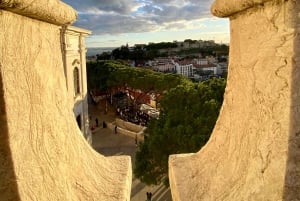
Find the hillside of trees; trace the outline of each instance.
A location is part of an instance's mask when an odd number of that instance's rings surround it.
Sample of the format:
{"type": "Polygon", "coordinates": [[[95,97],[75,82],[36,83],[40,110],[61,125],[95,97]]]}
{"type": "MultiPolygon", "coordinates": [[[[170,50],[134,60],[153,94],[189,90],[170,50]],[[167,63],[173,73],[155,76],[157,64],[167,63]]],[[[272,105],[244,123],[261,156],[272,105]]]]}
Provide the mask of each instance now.
{"type": "MultiPolygon", "coordinates": [[[[167,52],[161,54],[159,50],[166,49],[178,48],[177,43],[167,42],[163,42],[159,43],[151,43],[142,47],[141,46],[137,46],[130,48],[126,45],[125,47],[124,45],[119,48],[114,49],[111,53],[105,52],[101,54],[97,55],[97,60],[107,60],[111,58],[115,60],[119,59],[124,60],[150,60],[156,57],[169,56],[167,52]]],[[[179,56],[183,55],[186,56],[186,55],[201,54],[204,56],[211,55],[216,56],[220,54],[224,55],[228,55],[229,51],[229,46],[224,44],[216,44],[213,46],[194,48],[188,48],[180,51],[175,54],[179,56]]],[[[184,40],[192,43],[197,41],[191,40],[184,40]]]]}
{"type": "Polygon", "coordinates": [[[103,61],[99,62],[93,62],[87,63],[87,78],[88,90],[110,91],[110,89],[115,88],[121,88],[127,86],[135,89],[139,89],[145,92],[149,91],[153,91],[157,93],[161,93],[174,87],[181,84],[189,83],[190,81],[186,78],[180,75],[168,73],[162,73],[140,68],[131,67],[119,61],[103,61]]]}

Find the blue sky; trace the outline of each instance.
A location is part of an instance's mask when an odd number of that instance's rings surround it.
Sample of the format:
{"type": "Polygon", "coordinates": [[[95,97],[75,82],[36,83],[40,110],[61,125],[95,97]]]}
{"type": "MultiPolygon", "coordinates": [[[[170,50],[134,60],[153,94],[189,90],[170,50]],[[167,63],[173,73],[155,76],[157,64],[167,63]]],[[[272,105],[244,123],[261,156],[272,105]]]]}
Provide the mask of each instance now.
{"type": "Polygon", "coordinates": [[[182,41],[185,39],[202,40],[214,40],[219,43],[229,43],[229,23],[228,19],[224,19],[213,17],[210,13],[210,6],[214,0],[62,0],[78,11],[78,20],[72,25],[88,29],[92,31],[92,35],[86,39],[87,47],[119,47],[128,43],[129,47],[135,44],[147,44],[150,42],[171,42],[175,40],[182,41]]]}

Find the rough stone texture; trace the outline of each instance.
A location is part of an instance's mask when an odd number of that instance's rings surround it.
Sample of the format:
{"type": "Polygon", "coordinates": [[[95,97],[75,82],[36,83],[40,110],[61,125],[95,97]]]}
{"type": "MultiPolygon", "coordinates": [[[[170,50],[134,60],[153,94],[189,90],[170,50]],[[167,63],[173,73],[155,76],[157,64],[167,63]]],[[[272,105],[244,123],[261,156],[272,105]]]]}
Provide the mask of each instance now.
{"type": "Polygon", "coordinates": [[[212,14],[219,17],[227,17],[250,8],[257,6],[264,6],[264,2],[265,3],[273,0],[232,0],[228,1],[220,0],[215,0],[215,1],[212,6],[211,9],[212,14]]]}
{"type": "Polygon", "coordinates": [[[231,5],[231,1],[225,0],[218,0],[212,9],[228,14],[233,13],[230,17],[230,27],[231,33],[229,75],[223,105],[217,122],[209,142],[198,153],[192,154],[172,155],[169,159],[169,175],[173,201],[198,201],[202,200],[209,201],[221,200],[232,201],[251,200],[255,201],[300,200],[300,137],[299,133],[300,127],[300,78],[299,19],[298,14],[300,7],[299,1],[288,0],[284,1],[268,1],[263,4],[253,4],[257,1],[233,1],[238,5],[231,5]],[[237,9],[245,7],[244,2],[252,2],[253,7],[246,9],[237,9]]]}
{"type": "Polygon", "coordinates": [[[43,0],[0,0],[0,9],[8,10],[21,15],[26,16],[44,21],[58,25],[70,24],[76,20],[77,14],[75,10],[66,4],[58,0],[47,0],[49,1],[43,0]]]}
{"type": "MultiPolygon", "coordinates": [[[[101,201],[110,200],[129,200],[131,183],[131,165],[129,156],[107,157],[100,155],[93,150],[82,136],[76,123],[72,109],[73,105],[68,100],[64,70],[62,52],[60,27],[46,22],[34,19],[8,11],[0,9],[0,122],[0,200],[10,201],[25,200],[47,201],[80,200],[97,200],[101,201]]],[[[61,19],[55,18],[56,24],[65,23],[64,13],[61,19]]],[[[39,1],[41,5],[56,3],[58,1],[39,1]]],[[[48,20],[52,14],[44,13],[48,20]]],[[[60,12],[62,8],[57,7],[55,12],[60,12]]],[[[28,1],[17,1],[22,5],[28,1]]],[[[2,6],[5,1],[0,1],[2,6]]]]}

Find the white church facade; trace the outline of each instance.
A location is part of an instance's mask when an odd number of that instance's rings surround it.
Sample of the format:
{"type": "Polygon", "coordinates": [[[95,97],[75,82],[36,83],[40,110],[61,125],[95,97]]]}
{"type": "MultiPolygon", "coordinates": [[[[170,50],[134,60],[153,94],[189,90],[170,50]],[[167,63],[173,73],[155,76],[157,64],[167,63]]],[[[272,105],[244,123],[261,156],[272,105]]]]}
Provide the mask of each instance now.
{"type": "Polygon", "coordinates": [[[92,142],[92,136],[89,127],[88,103],[87,96],[86,58],[85,37],[91,33],[91,31],[80,28],[72,26],[63,26],[62,29],[62,45],[64,64],[64,71],[66,79],[66,83],[68,94],[69,100],[73,108],[74,116],[78,125],[78,126],[86,140],[91,144],[92,142]]]}

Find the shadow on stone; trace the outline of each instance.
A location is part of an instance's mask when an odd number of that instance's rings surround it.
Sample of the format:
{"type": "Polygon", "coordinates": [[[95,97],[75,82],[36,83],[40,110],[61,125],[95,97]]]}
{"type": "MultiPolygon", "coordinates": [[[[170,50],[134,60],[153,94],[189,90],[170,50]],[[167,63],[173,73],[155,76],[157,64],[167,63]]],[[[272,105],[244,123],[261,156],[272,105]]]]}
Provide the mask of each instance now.
{"type": "Polygon", "coordinates": [[[157,198],[154,200],[160,201],[164,201],[168,200],[171,196],[171,194],[170,189],[166,189],[162,192],[161,193],[161,194],[156,197],[153,198],[157,198]]]}
{"type": "MultiPolygon", "coordinates": [[[[20,200],[16,178],[16,176],[14,170],[14,166],[12,157],[10,147],[7,119],[6,118],[6,108],[4,98],[4,93],[2,79],[2,74],[0,73],[0,165],[0,200],[12,201],[16,201],[20,200]]],[[[0,65],[0,71],[1,73],[1,63],[0,65]]]]}
{"type": "Polygon", "coordinates": [[[136,186],[131,189],[131,198],[135,196],[137,194],[144,188],[146,187],[146,184],[145,184],[141,182],[139,182],[136,186]]]}
{"type": "Polygon", "coordinates": [[[294,1],[292,6],[294,7],[288,9],[292,11],[291,18],[286,20],[287,26],[292,26],[291,28],[295,29],[294,40],[294,55],[292,60],[287,62],[292,62],[291,77],[292,75],[291,90],[291,97],[290,120],[291,118],[290,127],[288,145],[288,156],[287,161],[284,188],[283,201],[300,200],[300,70],[299,72],[300,63],[299,59],[300,55],[300,38],[299,33],[300,19],[299,17],[300,5],[299,1],[294,1]]]}

